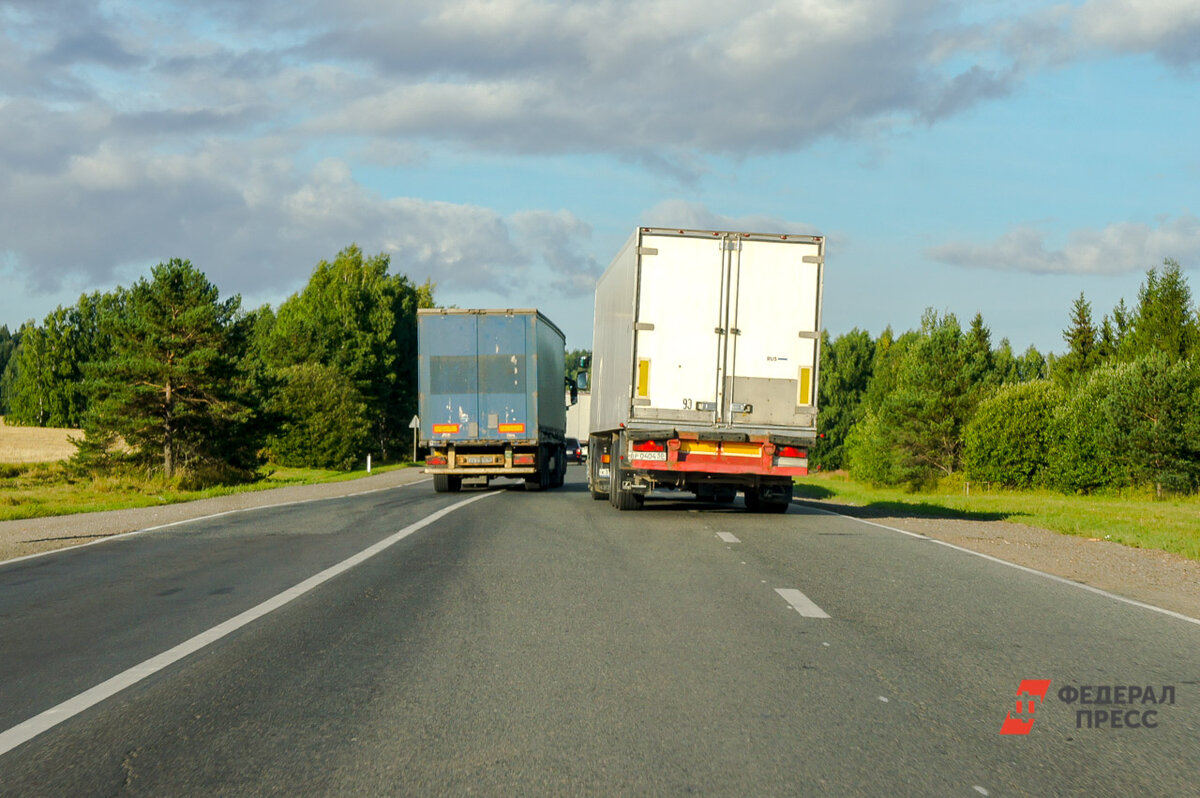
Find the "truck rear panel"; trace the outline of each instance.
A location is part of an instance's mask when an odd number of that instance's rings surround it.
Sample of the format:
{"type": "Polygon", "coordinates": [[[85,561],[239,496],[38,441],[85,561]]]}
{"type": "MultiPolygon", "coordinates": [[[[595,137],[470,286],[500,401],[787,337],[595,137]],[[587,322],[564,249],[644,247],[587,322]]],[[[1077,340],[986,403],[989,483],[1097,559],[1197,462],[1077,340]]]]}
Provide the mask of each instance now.
{"type": "Polygon", "coordinates": [[[563,334],[537,310],[433,310],[419,311],[419,411],[422,445],[478,443],[534,443],[547,438],[560,442],[565,432],[563,334]]]}
{"type": "Polygon", "coordinates": [[[692,430],[723,430],[815,436],[819,329],[824,240],[813,236],[762,235],[642,228],[627,243],[597,285],[591,430],[614,430],[623,426],[672,426],[692,430]]]}

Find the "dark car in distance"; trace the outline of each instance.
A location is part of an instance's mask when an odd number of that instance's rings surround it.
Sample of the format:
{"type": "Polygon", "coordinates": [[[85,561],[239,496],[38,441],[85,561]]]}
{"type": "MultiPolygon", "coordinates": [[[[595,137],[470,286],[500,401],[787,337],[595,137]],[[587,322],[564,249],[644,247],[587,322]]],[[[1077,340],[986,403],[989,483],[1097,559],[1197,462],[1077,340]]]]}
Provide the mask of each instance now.
{"type": "Polygon", "coordinates": [[[565,458],[568,463],[584,463],[584,458],[583,453],[577,438],[565,438],[565,458]]]}

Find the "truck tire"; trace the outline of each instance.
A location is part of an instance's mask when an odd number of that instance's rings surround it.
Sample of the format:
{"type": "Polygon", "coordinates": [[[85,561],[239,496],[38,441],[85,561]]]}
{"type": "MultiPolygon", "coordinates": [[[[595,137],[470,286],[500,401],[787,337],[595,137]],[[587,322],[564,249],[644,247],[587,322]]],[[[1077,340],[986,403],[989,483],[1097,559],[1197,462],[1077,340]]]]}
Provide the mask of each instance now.
{"type": "Polygon", "coordinates": [[[614,468],[612,481],[609,494],[610,504],[620,511],[630,511],[640,509],[644,501],[644,497],[631,491],[621,489],[622,472],[614,468]]]}
{"type": "Polygon", "coordinates": [[[525,477],[525,490],[533,492],[541,491],[553,485],[553,477],[548,468],[548,458],[546,449],[539,447],[536,455],[537,461],[537,473],[525,477]]]}
{"type": "Polygon", "coordinates": [[[434,484],[435,492],[441,493],[452,492],[459,492],[461,489],[462,477],[443,474],[434,474],[434,484]]]}
{"type": "Polygon", "coordinates": [[[565,445],[556,446],[554,455],[555,465],[552,474],[552,483],[551,487],[562,487],[565,483],[565,476],[567,468],[566,454],[565,445]]]}
{"type": "Polygon", "coordinates": [[[631,491],[623,489],[622,485],[627,475],[625,471],[620,468],[620,452],[624,450],[617,438],[613,447],[609,496],[610,504],[620,511],[628,511],[640,509],[644,501],[644,497],[631,491]]]}
{"type": "Polygon", "coordinates": [[[776,484],[765,484],[759,488],[749,488],[744,493],[745,504],[749,511],[776,514],[781,514],[786,512],[791,503],[792,493],[792,483],[787,483],[786,487],[776,484]]]}

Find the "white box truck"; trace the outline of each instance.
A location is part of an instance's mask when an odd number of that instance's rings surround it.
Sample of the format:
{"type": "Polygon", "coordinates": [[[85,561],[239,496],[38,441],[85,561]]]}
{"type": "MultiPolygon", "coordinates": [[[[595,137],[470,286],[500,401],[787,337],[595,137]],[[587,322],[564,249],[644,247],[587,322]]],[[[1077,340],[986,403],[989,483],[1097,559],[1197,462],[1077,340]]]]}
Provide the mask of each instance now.
{"type": "Polygon", "coordinates": [[[650,228],[638,228],[596,284],[588,477],[590,493],[621,510],[638,509],[651,489],[680,489],[710,501],[731,502],[739,491],[751,511],[784,512],[791,502],[793,477],[806,474],[808,449],[816,439],[817,395],[824,254],[823,236],[650,228]]]}

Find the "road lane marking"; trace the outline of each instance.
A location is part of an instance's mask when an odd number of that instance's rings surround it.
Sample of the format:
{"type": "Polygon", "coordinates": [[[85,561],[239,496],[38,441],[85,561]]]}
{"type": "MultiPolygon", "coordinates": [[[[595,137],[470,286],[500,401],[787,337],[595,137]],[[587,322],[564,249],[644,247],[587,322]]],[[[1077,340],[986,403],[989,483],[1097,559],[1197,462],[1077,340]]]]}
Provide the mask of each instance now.
{"type": "Polygon", "coordinates": [[[328,568],[250,609],[63,702],[20,724],[0,733],[0,756],[44,732],[126,689],[149,676],[282,607],[333,578],[368,560],[407,537],[468,504],[499,494],[495,492],[477,494],[433,513],[335,565],[328,568]]]}
{"type": "Polygon", "coordinates": [[[830,616],[826,613],[799,590],[787,588],[776,588],[776,592],[782,597],[802,616],[812,618],[830,618],[830,616]]]}
{"type": "Polygon", "coordinates": [[[740,543],[740,541],[734,534],[727,532],[717,532],[716,534],[724,543],[740,543]]]}
{"type": "Polygon", "coordinates": [[[1046,578],[1064,585],[1080,589],[1124,603],[1145,609],[1200,626],[1200,620],[1183,614],[1062,577],[1005,560],[924,535],[843,514],[822,508],[805,505],[808,509],[868,525],[939,545],[1028,573],[1046,578]]]}

